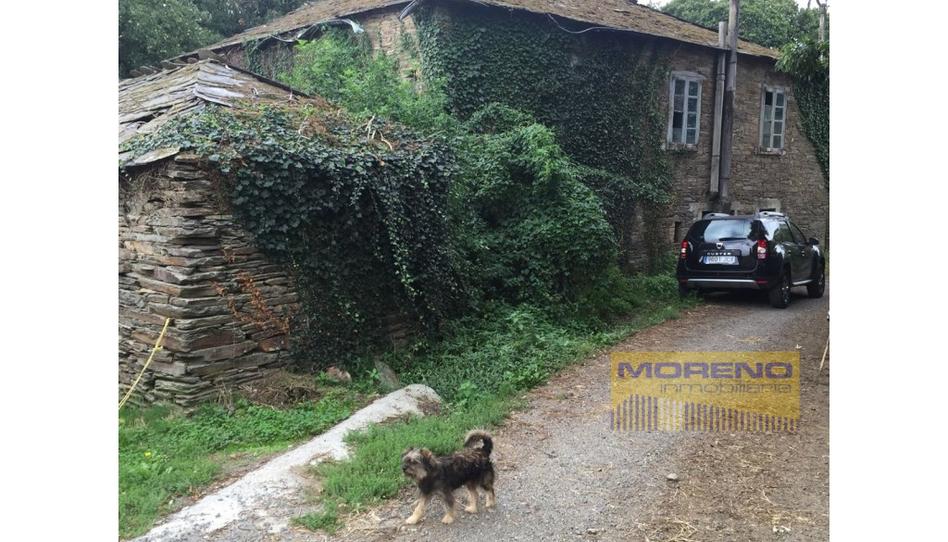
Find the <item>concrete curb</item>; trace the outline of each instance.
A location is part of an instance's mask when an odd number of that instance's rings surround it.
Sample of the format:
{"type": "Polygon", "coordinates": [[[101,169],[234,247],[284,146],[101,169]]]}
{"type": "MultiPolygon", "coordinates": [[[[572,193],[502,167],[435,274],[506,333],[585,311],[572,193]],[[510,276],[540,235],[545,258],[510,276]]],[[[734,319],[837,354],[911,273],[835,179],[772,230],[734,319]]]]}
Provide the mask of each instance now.
{"type": "Polygon", "coordinates": [[[340,460],[348,457],[348,449],[343,440],[346,434],[396,417],[413,414],[424,415],[422,406],[427,403],[440,403],[441,399],[432,389],[424,385],[414,384],[395,391],[375,401],[324,433],[284,454],[275,458],[231,484],[170,516],[165,522],[134,541],[141,542],[199,540],[208,534],[225,527],[247,513],[255,510],[271,508],[274,502],[291,494],[303,485],[305,479],[294,471],[299,467],[317,463],[329,458],[340,460]]]}

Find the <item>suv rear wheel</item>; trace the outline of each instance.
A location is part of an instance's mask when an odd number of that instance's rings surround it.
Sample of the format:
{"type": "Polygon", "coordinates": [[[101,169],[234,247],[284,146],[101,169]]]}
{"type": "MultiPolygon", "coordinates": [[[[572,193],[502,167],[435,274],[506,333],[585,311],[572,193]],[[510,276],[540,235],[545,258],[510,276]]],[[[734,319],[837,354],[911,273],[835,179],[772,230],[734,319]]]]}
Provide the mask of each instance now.
{"type": "Polygon", "coordinates": [[[786,308],[790,303],[791,279],[789,271],[785,271],[780,279],[779,285],[769,290],[768,294],[771,305],[776,308],[786,308]]]}
{"type": "Polygon", "coordinates": [[[825,288],[825,266],[821,265],[817,276],[815,280],[807,284],[807,293],[810,298],[822,298],[825,288]]]}

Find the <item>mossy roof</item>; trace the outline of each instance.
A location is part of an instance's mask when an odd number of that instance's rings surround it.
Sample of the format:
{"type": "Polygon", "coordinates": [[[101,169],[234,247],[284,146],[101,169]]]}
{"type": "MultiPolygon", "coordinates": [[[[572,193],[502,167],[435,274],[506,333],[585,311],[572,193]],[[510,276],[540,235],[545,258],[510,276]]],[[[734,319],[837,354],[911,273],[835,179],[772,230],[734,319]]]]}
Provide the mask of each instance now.
{"type": "MultiPolygon", "coordinates": [[[[284,85],[214,59],[205,59],[181,66],[134,78],[122,80],[119,84],[119,147],[136,135],[153,133],[170,120],[181,115],[199,112],[209,103],[229,107],[257,104],[286,104],[299,105],[310,104],[323,109],[332,107],[322,98],[306,96],[284,85]]],[[[176,149],[166,149],[153,154],[135,158],[129,165],[140,165],[162,159],[177,153],[176,149]]]]}
{"type": "MultiPolygon", "coordinates": [[[[454,2],[474,3],[553,16],[610,30],[633,32],[639,34],[664,38],[706,47],[717,48],[718,40],[718,31],[705,28],[628,0],[424,0],[428,4],[454,2]]],[[[341,20],[352,15],[398,6],[405,7],[411,2],[404,0],[320,0],[307,4],[285,15],[209,46],[210,50],[221,50],[240,45],[245,42],[263,39],[276,39],[291,41],[306,37],[319,25],[341,20]]],[[[775,59],[779,56],[779,51],[747,41],[739,40],[739,53],[775,59]]],[[[189,53],[181,56],[191,56],[196,53],[189,53]]]]}

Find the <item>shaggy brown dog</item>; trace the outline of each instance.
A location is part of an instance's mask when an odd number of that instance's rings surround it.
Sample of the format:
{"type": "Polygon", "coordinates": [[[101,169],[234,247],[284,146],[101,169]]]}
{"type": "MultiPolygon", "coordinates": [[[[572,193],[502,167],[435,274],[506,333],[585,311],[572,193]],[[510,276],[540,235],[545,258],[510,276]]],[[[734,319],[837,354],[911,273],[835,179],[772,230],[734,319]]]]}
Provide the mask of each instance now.
{"type": "Polygon", "coordinates": [[[466,435],[463,450],[447,456],[436,456],[426,449],[409,448],[402,455],[402,471],[415,482],[420,492],[420,498],[411,516],[405,520],[407,524],[415,524],[420,521],[431,498],[435,493],[440,494],[445,503],[445,515],[441,522],[448,524],[454,522],[455,503],[453,491],[463,485],[467,487],[470,501],[464,510],[470,513],[477,513],[478,485],[486,492],[485,506],[489,508],[495,506],[495,497],[493,485],[495,477],[494,469],[489,457],[493,447],[492,438],[486,431],[474,430],[466,435]],[[473,447],[479,440],[483,445],[478,448],[473,447]]]}

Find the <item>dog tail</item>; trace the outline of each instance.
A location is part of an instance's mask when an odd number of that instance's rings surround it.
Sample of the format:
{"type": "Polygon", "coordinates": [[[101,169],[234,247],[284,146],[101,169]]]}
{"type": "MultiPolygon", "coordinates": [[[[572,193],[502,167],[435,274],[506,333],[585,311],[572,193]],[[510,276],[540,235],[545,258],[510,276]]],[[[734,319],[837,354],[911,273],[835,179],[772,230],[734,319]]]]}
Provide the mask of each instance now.
{"type": "Polygon", "coordinates": [[[464,445],[465,447],[472,448],[477,441],[481,441],[483,445],[481,449],[486,456],[489,456],[492,450],[493,445],[491,436],[487,431],[481,430],[473,430],[468,432],[465,438],[464,445]]]}

